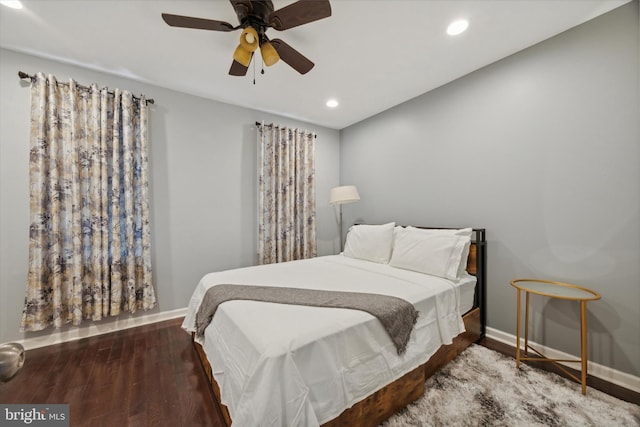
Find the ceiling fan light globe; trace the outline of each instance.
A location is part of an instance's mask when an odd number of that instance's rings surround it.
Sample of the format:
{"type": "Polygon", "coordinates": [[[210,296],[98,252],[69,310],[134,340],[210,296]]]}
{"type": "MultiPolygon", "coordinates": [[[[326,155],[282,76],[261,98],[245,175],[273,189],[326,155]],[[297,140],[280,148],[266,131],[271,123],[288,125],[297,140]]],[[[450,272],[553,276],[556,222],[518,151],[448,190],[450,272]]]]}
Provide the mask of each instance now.
{"type": "Polygon", "coordinates": [[[259,45],[258,40],[258,33],[254,28],[249,26],[244,29],[240,37],[240,44],[245,50],[249,52],[253,52],[257,49],[259,45]]]}
{"type": "Polygon", "coordinates": [[[278,53],[270,42],[265,42],[260,47],[263,60],[264,64],[268,66],[274,65],[280,59],[278,53]]]}
{"type": "Polygon", "coordinates": [[[234,60],[246,67],[248,67],[251,60],[252,54],[252,52],[248,51],[243,48],[242,44],[240,44],[236,49],[234,52],[233,56],[234,60]]]}

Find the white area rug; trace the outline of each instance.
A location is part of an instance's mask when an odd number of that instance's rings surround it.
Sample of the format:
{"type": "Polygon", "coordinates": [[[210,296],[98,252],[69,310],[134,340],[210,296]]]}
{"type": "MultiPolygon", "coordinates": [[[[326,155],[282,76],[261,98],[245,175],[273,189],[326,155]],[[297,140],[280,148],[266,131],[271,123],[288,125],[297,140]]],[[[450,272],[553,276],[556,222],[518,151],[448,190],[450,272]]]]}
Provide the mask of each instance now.
{"type": "Polygon", "coordinates": [[[515,359],[478,345],[473,345],[427,381],[425,395],[383,424],[387,427],[426,426],[601,426],[640,426],[640,406],[617,399],[592,388],[588,388],[586,397],[582,395],[580,384],[563,378],[558,375],[533,368],[521,363],[519,371],[515,366],[515,359]]]}

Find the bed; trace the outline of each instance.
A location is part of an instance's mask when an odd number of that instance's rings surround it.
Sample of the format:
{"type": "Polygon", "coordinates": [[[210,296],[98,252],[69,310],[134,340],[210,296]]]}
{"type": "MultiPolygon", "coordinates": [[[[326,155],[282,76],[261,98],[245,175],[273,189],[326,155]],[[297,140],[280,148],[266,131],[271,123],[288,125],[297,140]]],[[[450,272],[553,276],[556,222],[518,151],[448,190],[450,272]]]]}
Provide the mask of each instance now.
{"type": "Polygon", "coordinates": [[[375,426],[423,394],[425,380],[472,343],[482,338],[485,326],[486,241],[484,229],[442,229],[402,227],[390,223],[381,225],[358,225],[350,228],[343,254],[290,262],[250,267],[206,274],[194,290],[182,328],[194,335],[194,343],[227,425],[242,426],[318,426],[375,426]],[[306,306],[247,300],[232,300],[220,305],[202,335],[196,334],[196,318],[203,299],[212,287],[229,284],[371,293],[391,296],[408,301],[419,313],[405,350],[401,353],[377,318],[363,311],[342,308],[306,306]]]}

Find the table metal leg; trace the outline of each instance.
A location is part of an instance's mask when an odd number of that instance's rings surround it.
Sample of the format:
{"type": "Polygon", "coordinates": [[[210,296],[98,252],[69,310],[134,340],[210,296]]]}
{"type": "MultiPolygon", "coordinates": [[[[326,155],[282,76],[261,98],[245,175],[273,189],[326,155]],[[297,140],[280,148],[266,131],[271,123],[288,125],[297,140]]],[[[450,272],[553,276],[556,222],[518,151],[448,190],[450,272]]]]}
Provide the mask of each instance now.
{"type": "Polygon", "coordinates": [[[528,332],[529,304],[529,300],[530,294],[529,292],[525,292],[525,297],[526,295],[525,302],[525,329],[524,333],[525,333],[524,353],[525,357],[528,357],[528,332]]]}
{"type": "Polygon", "coordinates": [[[519,368],[520,360],[520,345],[521,315],[521,290],[517,289],[517,319],[516,342],[516,367],[519,368]]]}
{"type": "Polygon", "coordinates": [[[587,359],[588,361],[587,352],[587,322],[586,301],[582,300],[580,303],[581,331],[581,376],[582,394],[585,395],[586,393],[587,367],[587,359]]]}

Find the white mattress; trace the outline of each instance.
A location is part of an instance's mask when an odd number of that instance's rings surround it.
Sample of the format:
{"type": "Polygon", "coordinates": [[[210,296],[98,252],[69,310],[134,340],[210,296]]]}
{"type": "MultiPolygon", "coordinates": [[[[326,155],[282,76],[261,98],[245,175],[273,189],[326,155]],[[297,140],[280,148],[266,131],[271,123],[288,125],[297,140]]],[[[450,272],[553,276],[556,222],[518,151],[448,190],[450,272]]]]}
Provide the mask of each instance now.
{"type": "Polygon", "coordinates": [[[231,301],[220,305],[201,342],[213,369],[213,374],[220,388],[222,403],[227,406],[234,426],[316,426],[337,417],[344,410],[427,361],[442,344],[449,344],[455,336],[464,331],[461,315],[472,307],[476,277],[468,275],[456,282],[433,276],[337,255],[284,263],[251,267],[208,274],[201,279],[194,292],[182,327],[189,332],[195,331],[195,315],[207,289],[217,284],[247,284],[378,293],[403,298],[412,303],[420,313],[405,353],[399,357],[395,347],[378,320],[368,313],[346,309],[299,306],[250,301],[231,301]]]}

